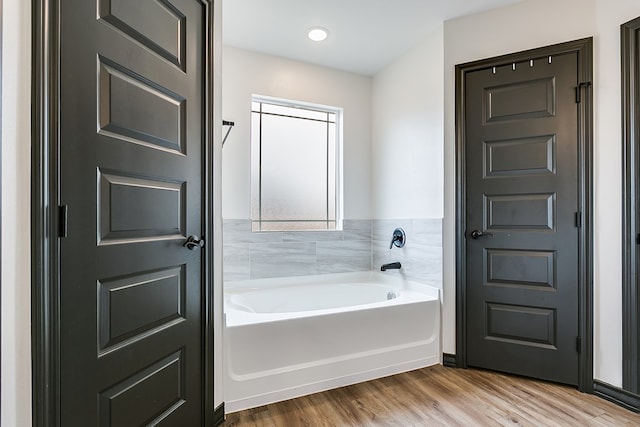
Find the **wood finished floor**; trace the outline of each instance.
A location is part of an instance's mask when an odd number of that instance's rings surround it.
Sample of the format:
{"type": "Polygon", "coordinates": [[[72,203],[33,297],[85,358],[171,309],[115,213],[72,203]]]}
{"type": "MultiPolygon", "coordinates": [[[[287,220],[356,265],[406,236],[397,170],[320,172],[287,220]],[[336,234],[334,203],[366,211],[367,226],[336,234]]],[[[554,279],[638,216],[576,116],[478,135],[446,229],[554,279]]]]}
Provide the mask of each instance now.
{"type": "Polygon", "coordinates": [[[398,375],[234,413],[228,415],[223,427],[241,427],[354,426],[541,426],[640,426],[640,416],[595,396],[581,393],[570,387],[486,371],[455,369],[436,366],[398,375]]]}

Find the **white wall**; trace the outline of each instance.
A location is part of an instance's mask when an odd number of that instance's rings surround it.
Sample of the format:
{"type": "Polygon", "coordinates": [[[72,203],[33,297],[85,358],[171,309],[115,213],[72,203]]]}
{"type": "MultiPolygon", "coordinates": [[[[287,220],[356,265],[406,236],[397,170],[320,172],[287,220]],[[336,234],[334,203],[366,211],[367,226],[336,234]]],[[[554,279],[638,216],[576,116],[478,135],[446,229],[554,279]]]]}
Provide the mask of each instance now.
{"type": "Polygon", "coordinates": [[[1,376],[1,425],[6,426],[31,426],[31,417],[30,278],[30,165],[30,108],[31,102],[30,85],[31,63],[31,1],[5,0],[3,4],[2,77],[2,262],[1,281],[2,285],[1,376]]]}
{"type": "Polygon", "coordinates": [[[371,137],[371,78],[272,56],[255,53],[224,45],[223,52],[223,119],[235,122],[235,126],[225,144],[223,151],[223,191],[222,214],[225,219],[250,219],[250,111],[252,94],[277,97],[344,108],[343,144],[344,180],[344,219],[370,219],[371,137]]]}
{"type": "Polygon", "coordinates": [[[455,225],[455,162],[455,95],[454,68],[456,64],[591,36],[594,37],[595,163],[594,167],[595,193],[595,359],[594,377],[616,386],[621,386],[621,219],[621,195],[620,66],[619,25],[640,15],[640,3],[636,0],[527,0],[516,5],[446,22],[444,26],[445,171],[444,284],[443,352],[455,353],[455,225]]]}
{"type": "Polygon", "coordinates": [[[443,100],[444,95],[443,78],[443,26],[439,26],[422,42],[377,74],[373,80],[372,107],[372,219],[443,218],[443,100]]]}

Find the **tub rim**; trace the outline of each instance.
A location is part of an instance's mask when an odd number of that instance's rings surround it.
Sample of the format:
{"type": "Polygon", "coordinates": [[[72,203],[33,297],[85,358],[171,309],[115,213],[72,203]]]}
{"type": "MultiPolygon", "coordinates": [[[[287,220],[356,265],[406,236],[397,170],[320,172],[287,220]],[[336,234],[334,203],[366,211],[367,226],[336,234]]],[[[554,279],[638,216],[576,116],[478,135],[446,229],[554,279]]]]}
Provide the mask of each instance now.
{"type": "Polygon", "coordinates": [[[339,313],[364,310],[370,310],[393,306],[434,301],[441,303],[441,289],[429,285],[418,283],[396,275],[388,275],[374,271],[351,273],[339,273],[323,275],[286,277],[282,278],[254,279],[229,282],[224,291],[224,326],[230,328],[270,322],[285,321],[293,319],[320,316],[325,316],[339,313]],[[336,284],[345,283],[357,283],[367,279],[377,285],[384,285],[400,294],[397,298],[372,303],[352,305],[344,307],[302,311],[294,311],[282,313],[257,313],[235,309],[229,301],[232,295],[253,292],[267,292],[271,289],[283,289],[311,284],[316,285],[326,283],[336,284]]]}

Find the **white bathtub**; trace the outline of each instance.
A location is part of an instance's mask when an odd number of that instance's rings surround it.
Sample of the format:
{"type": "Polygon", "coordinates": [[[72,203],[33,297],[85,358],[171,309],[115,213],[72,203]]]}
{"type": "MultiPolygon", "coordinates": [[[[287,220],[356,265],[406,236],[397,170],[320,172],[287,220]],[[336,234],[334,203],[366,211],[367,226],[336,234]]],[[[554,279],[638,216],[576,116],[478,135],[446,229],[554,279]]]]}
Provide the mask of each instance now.
{"type": "Polygon", "coordinates": [[[439,289],[395,278],[388,274],[375,272],[363,272],[304,277],[269,279],[229,282],[225,284],[225,409],[229,413],[270,403],[440,363],[440,296],[439,289]]]}

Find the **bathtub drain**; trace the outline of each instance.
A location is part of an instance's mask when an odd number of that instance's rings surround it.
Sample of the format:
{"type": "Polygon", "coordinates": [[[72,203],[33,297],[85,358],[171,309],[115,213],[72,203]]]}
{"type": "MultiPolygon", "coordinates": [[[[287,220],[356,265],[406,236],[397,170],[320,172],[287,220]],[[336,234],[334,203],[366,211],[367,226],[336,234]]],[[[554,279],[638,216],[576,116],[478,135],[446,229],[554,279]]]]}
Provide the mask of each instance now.
{"type": "Polygon", "coordinates": [[[387,300],[391,300],[396,298],[397,296],[395,292],[391,291],[392,292],[388,292],[387,296],[387,300]]]}

